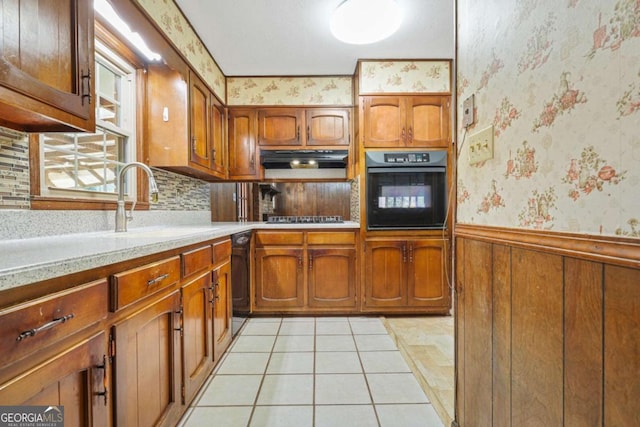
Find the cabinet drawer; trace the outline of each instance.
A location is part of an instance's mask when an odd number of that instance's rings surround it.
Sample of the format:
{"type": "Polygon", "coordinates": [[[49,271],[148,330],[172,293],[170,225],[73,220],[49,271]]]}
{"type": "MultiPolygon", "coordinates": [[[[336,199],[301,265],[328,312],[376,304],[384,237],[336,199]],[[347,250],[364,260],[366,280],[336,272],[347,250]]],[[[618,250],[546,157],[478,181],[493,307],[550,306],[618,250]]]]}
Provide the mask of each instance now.
{"type": "Polygon", "coordinates": [[[307,240],[308,244],[317,244],[324,245],[328,244],[345,245],[355,245],[355,234],[352,232],[311,232],[311,231],[307,233],[307,240]]]}
{"type": "Polygon", "coordinates": [[[0,349],[0,366],[4,366],[44,347],[98,322],[107,317],[107,280],[101,280],[57,293],[6,309],[0,312],[0,349]]]}
{"type": "Polygon", "coordinates": [[[273,232],[258,232],[256,235],[256,245],[260,246],[271,245],[303,245],[303,232],[291,232],[275,231],[273,232]]]}
{"type": "Polygon", "coordinates": [[[231,252],[232,250],[231,239],[226,240],[214,243],[213,248],[213,263],[217,265],[224,262],[231,257],[231,252]]]}
{"type": "Polygon", "coordinates": [[[116,311],[125,307],[142,298],[155,293],[174,284],[180,280],[180,257],[176,256],[171,258],[120,273],[111,276],[111,311],[116,311]]]}
{"type": "Polygon", "coordinates": [[[209,245],[182,254],[183,268],[182,273],[184,277],[188,277],[195,273],[202,271],[210,267],[212,259],[212,247],[209,245]]]}

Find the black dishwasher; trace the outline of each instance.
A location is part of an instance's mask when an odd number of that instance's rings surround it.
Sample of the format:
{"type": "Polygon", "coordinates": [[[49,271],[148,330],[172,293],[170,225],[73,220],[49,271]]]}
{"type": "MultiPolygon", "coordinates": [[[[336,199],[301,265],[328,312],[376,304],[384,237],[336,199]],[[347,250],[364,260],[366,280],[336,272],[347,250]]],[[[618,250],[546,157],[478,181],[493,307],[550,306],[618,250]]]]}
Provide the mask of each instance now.
{"type": "Polygon", "coordinates": [[[246,320],[250,313],[250,253],[251,231],[239,233],[231,235],[232,245],[231,268],[232,296],[232,305],[233,313],[232,334],[235,336],[246,320]]]}

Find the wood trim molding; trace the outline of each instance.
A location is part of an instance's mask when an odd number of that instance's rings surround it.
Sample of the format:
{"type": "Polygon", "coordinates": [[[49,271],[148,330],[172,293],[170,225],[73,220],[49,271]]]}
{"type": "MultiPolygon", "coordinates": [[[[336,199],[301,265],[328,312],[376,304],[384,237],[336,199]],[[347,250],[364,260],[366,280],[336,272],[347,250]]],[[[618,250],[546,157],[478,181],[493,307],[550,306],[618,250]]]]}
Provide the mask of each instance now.
{"type": "Polygon", "coordinates": [[[640,239],[609,236],[594,236],[594,235],[509,228],[492,226],[483,226],[463,224],[456,224],[454,231],[454,236],[493,243],[505,244],[510,246],[542,251],[571,257],[627,267],[640,268],[640,239]]]}

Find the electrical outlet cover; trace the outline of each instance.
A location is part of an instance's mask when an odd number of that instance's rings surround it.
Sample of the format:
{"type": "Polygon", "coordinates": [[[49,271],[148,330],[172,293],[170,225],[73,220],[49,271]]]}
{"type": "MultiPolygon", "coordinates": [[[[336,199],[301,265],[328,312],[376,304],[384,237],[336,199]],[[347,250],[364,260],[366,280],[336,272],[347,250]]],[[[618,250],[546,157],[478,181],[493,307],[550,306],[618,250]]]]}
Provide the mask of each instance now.
{"type": "Polygon", "coordinates": [[[471,165],[483,162],[492,158],[494,153],[493,138],[494,134],[493,125],[481,130],[474,134],[469,136],[468,144],[469,162],[471,165]]]}
{"type": "Polygon", "coordinates": [[[473,124],[474,122],[475,95],[472,95],[463,101],[463,112],[462,123],[465,128],[473,124]]]}

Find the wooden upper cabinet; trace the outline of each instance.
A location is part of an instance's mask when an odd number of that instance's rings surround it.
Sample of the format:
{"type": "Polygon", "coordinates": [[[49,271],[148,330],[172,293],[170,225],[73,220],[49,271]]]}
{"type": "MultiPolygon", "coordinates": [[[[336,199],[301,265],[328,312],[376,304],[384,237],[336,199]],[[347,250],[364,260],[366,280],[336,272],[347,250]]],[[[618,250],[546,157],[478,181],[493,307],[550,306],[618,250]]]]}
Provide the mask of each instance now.
{"type": "Polygon", "coordinates": [[[258,110],[258,141],[260,145],[273,145],[277,146],[284,145],[302,145],[303,142],[301,134],[303,131],[303,110],[294,108],[276,108],[270,109],[258,110]]]}
{"type": "Polygon", "coordinates": [[[259,178],[259,174],[258,155],[256,143],[257,135],[257,111],[253,109],[229,109],[228,124],[229,179],[244,180],[254,180],[259,178]]]}
{"type": "Polygon", "coordinates": [[[93,2],[88,0],[9,0],[1,3],[0,24],[3,36],[0,40],[0,125],[28,132],[53,131],[95,131],[95,108],[93,96],[94,80],[94,41],[93,2]]]}
{"type": "Polygon", "coordinates": [[[348,109],[308,109],[305,116],[306,122],[306,145],[315,146],[332,145],[339,145],[348,146],[350,142],[349,123],[349,113],[348,109]]]}
{"type": "Polygon", "coordinates": [[[365,97],[363,101],[364,111],[364,146],[370,148],[427,147],[448,147],[450,136],[450,96],[375,96],[365,97]]]}
{"type": "Polygon", "coordinates": [[[210,181],[226,178],[225,152],[224,147],[220,142],[224,134],[224,110],[219,102],[215,104],[213,95],[201,79],[191,71],[187,77],[165,65],[149,64],[147,72],[147,138],[149,149],[149,165],[205,180],[210,181]]]}
{"type": "Polygon", "coordinates": [[[211,156],[210,167],[213,172],[222,178],[227,176],[227,146],[225,138],[225,110],[221,103],[211,94],[210,125],[210,140],[211,156]]]}
{"type": "Polygon", "coordinates": [[[310,109],[298,108],[271,108],[258,110],[258,142],[260,146],[274,147],[279,146],[348,146],[350,142],[349,109],[314,108],[310,109]]]}
{"type": "Polygon", "coordinates": [[[209,90],[199,78],[191,71],[189,74],[189,84],[190,96],[189,100],[190,108],[190,161],[203,167],[208,169],[210,162],[210,150],[209,115],[209,90]]]}

